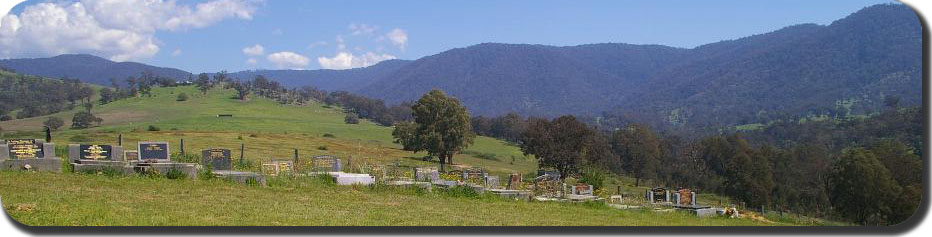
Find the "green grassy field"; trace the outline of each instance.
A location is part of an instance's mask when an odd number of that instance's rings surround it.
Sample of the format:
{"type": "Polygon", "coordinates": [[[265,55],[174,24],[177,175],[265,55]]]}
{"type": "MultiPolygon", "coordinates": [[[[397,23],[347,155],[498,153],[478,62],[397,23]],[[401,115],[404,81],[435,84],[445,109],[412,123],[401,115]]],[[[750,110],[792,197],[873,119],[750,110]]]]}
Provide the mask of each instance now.
{"type": "MultiPolygon", "coordinates": [[[[785,224],[808,225],[819,223],[788,221],[784,223],[745,219],[699,218],[682,213],[655,212],[651,210],[619,210],[598,204],[539,203],[486,197],[462,197],[444,192],[423,193],[407,189],[376,187],[338,187],[313,178],[270,179],[270,187],[249,186],[217,180],[174,180],[129,176],[110,177],[102,175],[0,172],[0,192],[4,207],[13,218],[29,225],[781,225],[785,224]]],[[[76,110],[49,115],[62,118],[67,126],[53,132],[53,142],[59,145],[59,156],[65,156],[63,146],[69,143],[91,143],[116,144],[121,133],[127,150],[132,150],[137,141],[169,141],[173,152],[180,151],[180,140],[184,138],[186,151],[196,153],[205,148],[226,148],[234,150],[233,157],[239,157],[239,144],[245,144],[244,158],[254,161],[292,158],[294,148],[304,157],[327,154],[344,158],[348,166],[382,165],[396,163],[404,166],[436,167],[438,163],[419,160],[426,154],[403,151],[400,145],[392,143],[391,128],[364,121],[356,125],[344,123],[342,109],[312,102],[305,105],[283,105],[268,99],[253,97],[245,101],[233,99],[234,90],[214,89],[204,95],[191,86],[153,89],[152,95],[125,99],[95,107],[92,112],[105,120],[99,127],[77,130],[66,128],[76,110]],[[190,95],[188,101],[175,101],[179,93],[190,95]],[[221,118],[216,114],[230,114],[234,117],[221,118]],[[156,127],[159,131],[148,131],[150,126],[156,127]]],[[[453,159],[457,165],[480,167],[501,178],[510,173],[528,174],[536,171],[537,165],[533,157],[524,156],[517,147],[489,137],[477,137],[474,144],[453,159]]],[[[3,138],[43,138],[42,123],[48,116],[0,122],[4,130],[3,138]]],[[[610,179],[605,186],[608,193],[614,193],[616,186],[621,186],[624,193],[640,195],[647,187],[633,187],[633,180],[621,177],[610,179]]],[[[699,203],[716,204],[728,198],[700,193],[699,203]]]]}
{"type": "Polygon", "coordinates": [[[426,192],[394,187],[335,186],[319,178],[311,177],[278,180],[272,179],[269,187],[243,185],[220,180],[172,180],[139,176],[121,176],[113,177],[92,174],[0,172],[0,188],[4,207],[9,215],[23,224],[36,226],[57,225],[76,226],[121,225],[204,225],[208,226],[263,225],[324,225],[461,226],[564,225],[665,226],[713,226],[728,225],[751,226],[784,224],[747,219],[701,218],[678,212],[658,212],[651,210],[619,210],[600,204],[584,204],[517,201],[488,196],[468,196],[461,193],[440,191],[426,192]]]}
{"type": "MultiPolygon", "coordinates": [[[[88,129],[74,130],[66,128],[76,110],[49,115],[62,118],[67,126],[53,133],[53,142],[58,144],[77,143],[95,143],[116,144],[119,134],[123,134],[125,149],[130,150],[139,141],[169,141],[173,152],[180,151],[180,140],[185,139],[186,150],[190,152],[210,148],[226,148],[234,150],[234,156],[238,157],[240,144],[246,144],[244,158],[255,160],[291,159],[294,149],[298,149],[301,156],[328,154],[346,158],[351,156],[356,164],[378,164],[399,163],[410,166],[436,166],[436,162],[431,163],[419,161],[426,153],[413,153],[401,150],[401,145],[392,143],[391,128],[380,126],[365,120],[356,125],[343,123],[345,114],[337,107],[329,107],[313,102],[306,105],[283,105],[271,100],[252,96],[249,100],[243,101],[232,99],[235,92],[231,90],[214,89],[205,95],[192,86],[183,87],[153,88],[151,97],[143,96],[120,100],[104,105],[99,105],[91,112],[104,119],[101,126],[88,129]],[[175,101],[179,93],[186,93],[190,98],[186,101],[175,101]],[[217,114],[232,114],[233,117],[218,118],[217,114]],[[157,127],[160,131],[148,131],[149,125],[157,127]],[[334,137],[324,137],[327,133],[334,137]]],[[[518,148],[488,137],[479,137],[464,153],[454,156],[454,162],[461,165],[482,167],[493,173],[503,175],[510,173],[528,173],[536,171],[536,160],[523,155],[518,148]],[[477,154],[491,154],[496,159],[489,159],[477,154]]],[[[6,133],[4,138],[20,137],[42,138],[42,123],[48,116],[0,122],[6,133]]]]}

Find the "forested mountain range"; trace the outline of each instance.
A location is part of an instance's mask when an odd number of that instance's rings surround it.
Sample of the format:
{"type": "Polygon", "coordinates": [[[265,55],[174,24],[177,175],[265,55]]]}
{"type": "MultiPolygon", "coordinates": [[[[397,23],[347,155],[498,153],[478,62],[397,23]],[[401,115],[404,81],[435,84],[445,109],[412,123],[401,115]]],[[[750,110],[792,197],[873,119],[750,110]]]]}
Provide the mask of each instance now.
{"type": "Polygon", "coordinates": [[[130,76],[138,77],[143,72],[147,71],[161,77],[172,78],[178,80],[187,80],[191,73],[179,69],[160,67],[133,62],[115,62],[96,56],[84,54],[66,54],[48,58],[22,59],[8,59],[0,60],[0,67],[2,67],[14,70],[18,73],[55,78],[68,78],[81,80],[82,82],[108,86],[112,85],[111,79],[115,79],[117,82],[122,83],[130,76]]]}
{"type": "Polygon", "coordinates": [[[890,4],[869,7],[826,26],[806,24],[787,27],[773,32],[686,49],[650,45],[600,44],[564,47],[533,45],[484,44],[449,51],[417,60],[359,92],[394,103],[411,100],[430,88],[439,88],[461,99],[474,115],[499,115],[512,111],[524,115],[551,116],[562,114],[600,116],[599,122],[647,122],[656,126],[677,125],[704,127],[711,125],[734,125],[761,122],[808,114],[838,116],[850,113],[864,114],[881,109],[886,97],[898,97],[900,105],[909,106],[921,104],[921,27],[916,15],[907,6],[890,4]]]}
{"type": "MultiPolygon", "coordinates": [[[[658,127],[716,127],[755,123],[813,115],[841,116],[876,112],[883,108],[885,100],[896,99],[901,106],[914,106],[921,103],[921,61],[922,31],[918,18],[909,7],[899,4],[886,4],[868,7],[828,25],[804,24],[787,27],[773,32],[709,44],[689,49],[663,46],[610,43],[560,47],[541,45],[487,43],[450,50],[412,61],[390,60],[369,67],[346,70],[265,70],[230,73],[231,78],[249,79],[262,75],[287,87],[313,86],[330,91],[343,90],[382,100],[389,104],[412,101],[432,89],[441,89],[460,99],[473,115],[495,116],[513,112],[526,116],[554,116],[572,114],[593,118],[595,123],[614,128],[628,122],[646,122],[658,127]]],[[[0,60],[0,65],[23,73],[54,77],[70,76],[91,83],[110,85],[109,78],[124,78],[148,70],[159,76],[184,79],[190,74],[180,70],[153,67],[135,63],[116,63],[86,55],[64,55],[52,58],[0,60]]]]}

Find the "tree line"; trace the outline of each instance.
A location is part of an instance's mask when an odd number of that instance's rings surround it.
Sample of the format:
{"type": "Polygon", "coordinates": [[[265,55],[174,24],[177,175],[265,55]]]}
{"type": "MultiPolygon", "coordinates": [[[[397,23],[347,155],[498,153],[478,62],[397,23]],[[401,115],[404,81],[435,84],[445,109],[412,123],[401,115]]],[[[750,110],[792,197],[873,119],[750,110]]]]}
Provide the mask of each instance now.
{"type": "Polygon", "coordinates": [[[76,79],[64,78],[60,80],[17,74],[0,74],[0,120],[4,121],[9,120],[36,117],[73,109],[80,103],[89,103],[95,93],[94,89],[76,79]]]}
{"type": "Polygon", "coordinates": [[[686,188],[723,195],[752,208],[762,207],[767,210],[791,211],[819,217],[839,218],[867,225],[895,224],[909,218],[919,205],[921,191],[921,109],[892,107],[872,117],[857,119],[798,122],[778,122],[761,130],[742,133],[732,132],[686,138],[673,133],[658,133],[647,124],[630,123],[621,128],[609,131],[603,130],[573,116],[563,116],[552,119],[540,118],[523,118],[513,113],[491,118],[470,117],[459,101],[438,91],[431,91],[414,104],[414,121],[396,123],[393,135],[406,151],[427,151],[430,155],[440,157],[441,166],[452,162],[452,154],[468,147],[476,134],[495,137],[516,143],[526,155],[535,155],[541,168],[559,171],[563,177],[591,177],[593,172],[606,172],[634,177],[636,186],[649,179],[653,185],[675,188],[686,188]]]}

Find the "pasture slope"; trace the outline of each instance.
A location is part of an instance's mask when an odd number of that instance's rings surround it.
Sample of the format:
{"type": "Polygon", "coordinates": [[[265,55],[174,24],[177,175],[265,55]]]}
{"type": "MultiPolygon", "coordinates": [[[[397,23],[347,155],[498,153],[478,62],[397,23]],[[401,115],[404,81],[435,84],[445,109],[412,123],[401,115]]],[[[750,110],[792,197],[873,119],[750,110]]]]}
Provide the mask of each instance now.
{"type": "MultiPolygon", "coordinates": [[[[113,176],[105,174],[0,172],[0,192],[4,209],[13,219],[28,225],[297,225],[467,225],[471,226],[504,225],[620,225],[625,226],[664,225],[820,225],[822,221],[772,218],[768,220],[713,218],[699,218],[682,213],[615,209],[602,204],[580,204],[514,201],[456,190],[428,192],[412,189],[381,186],[338,186],[317,177],[271,178],[268,187],[238,184],[214,179],[174,180],[141,176],[113,176]]],[[[293,156],[293,149],[298,149],[301,156],[329,154],[352,160],[348,166],[359,166],[394,163],[409,166],[436,166],[436,162],[420,161],[421,153],[415,154],[401,150],[399,145],[392,143],[391,129],[364,120],[358,125],[345,124],[342,109],[312,102],[305,105],[283,105],[268,99],[252,97],[244,101],[233,99],[234,90],[214,89],[205,94],[190,86],[154,88],[152,95],[125,99],[94,107],[93,113],[105,119],[100,126],[81,130],[62,128],[52,134],[60,156],[65,156],[63,146],[69,143],[98,143],[115,144],[121,133],[128,150],[138,141],[169,141],[173,152],[179,151],[179,141],[184,138],[186,151],[195,153],[204,148],[228,148],[234,150],[233,157],[239,157],[239,144],[245,144],[245,158],[254,162],[270,159],[287,159],[293,156]],[[185,102],[175,100],[181,92],[190,96],[185,102]],[[216,114],[233,114],[221,118],[216,114]]],[[[533,157],[524,156],[518,148],[496,139],[478,136],[474,145],[454,158],[456,165],[481,167],[501,177],[509,173],[531,174],[537,169],[533,157]]],[[[42,138],[41,125],[47,116],[0,122],[5,131],[4,138],[42,138]]],[[[69,125],[76,110],[49,115],[60,117],[69,125]]],[[[700,200],[707,203],[723,199],[717,196],[702,194],[700,200]]],[[[643,188],[623,184],[625,192],[640,193],[643,188]]],[[[610,180],[610,185],[620,184],[622,178],[610,180]]]]}

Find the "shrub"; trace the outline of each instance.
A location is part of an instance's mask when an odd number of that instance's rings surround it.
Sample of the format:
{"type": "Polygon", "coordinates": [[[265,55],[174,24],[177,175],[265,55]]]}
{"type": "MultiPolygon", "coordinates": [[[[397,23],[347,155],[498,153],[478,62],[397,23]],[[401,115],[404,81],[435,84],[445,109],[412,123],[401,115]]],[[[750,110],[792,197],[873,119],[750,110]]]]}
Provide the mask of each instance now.
{"type": "Polygon", "coordinates": [[[199,154],[195,154],[191,153],[183,154],[177,152],[171,154],[171,160],[174,161],[182,163],[199,163],[201,162],[201,158],[199,154]]]}
{"type": "Polygon", "coordinates": [[[183,92],[179,94],[178,95],[176,99],[176,101],[187,101],[188,99],[188,95],[185,93],[183,92]]]}
{"type": "Polygon", "coordinates": [[[335,138],[335,135],[328,133],[324,133],[322,136],[326,138],[335,138]]]}
{"type": "Polygon", "coordinates": [[[198,172],[198,178],[204,180],[209,180],[215,178],[215,176],[212,171],[213,171],[213,167],[210,165],[205,165],[203,169],[200,170],[200,172],[198,172]]]}
{"type": "Polygon", "coordinates": [[[328,150],[328,147],[326,146],[318,146],[317,149],[320,150],[328,150]]]}
{"type": "Polygon", "coordinates": [[[237,159],[237,160],[233,162],[233,168],[237,170],[254,170],[254,168],[257,168],[253,163],[251,160],[243,159],[237,159]]]}
{"type": "Polygon", "coordinates": [[[478,197],[481,195],[475,189],[465,186],[460,185],[462,186],[456,186],[445,189],[440,189],[442,190],[440,193],[446,196],[453,197],[464,197],[473,198],[478,197]]]}
{"type": "Polygon", "coordinates": [[[56,117],[48,117],[48,119],[42,123],[47,127],[48,127],[52,130],[57,130],[62,126],[64,125],[64,121],[60,118],[56,117]]]}
{"type": "Polygon", "coordinates": [[[257,138],[259,136],[256,134],[250,134],[249,137],[253,138],[257,138]]]}
{"type": "Polygon", "coordinates": [[[350,124],[358,124],[359,122],[359,116],[354,113],[348,113],[344,119],[345,123],[350,124]]]}
{"type": "Polygon", "coordinates": [[[102,119],[97,117],[90,113],[86,111],[82,111],[75,113],[72,120],[72,124],[71,128],[76,129],[82,129],[91,127],[93,123],[97,123],[99,125],[102,121],[102,119]]]}
{"type": "Polygon", "coordinates": [[[249,177],[245,182],[246,185],[251,186],[259,186],[259,183],[256,178],[252,177],[249,177]]]}
{"type": "Polygon", "coordinates": [[[147,131],[160,131],[160,128],[157,127],[153,125],[149,125],[147,129],[147,131]]]}
{"type": "Polygon", "coordinates": [[[580,175],[579,182],[585,183],[593,186],[593,190],[600,190],[602,187],[606,178],[606,174],[607,172],[601,169],[592,167],[588,167],[583,170],[580,175]]]}
{"type": "Polygon", "coordinates": [[[162,177],[162,175],[158,170],[154,169],[147,169],[142,175],[149,178],[158,178],[162,177]]]}
{"type": "Polygon", "coordinates": [[[166,178],[171,179],[182,179],[187,178],[187,175],[183,172],[179,170],[175,169],[170,169],[165,175],[166,178]]]}

